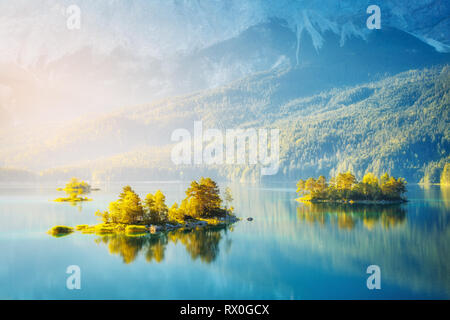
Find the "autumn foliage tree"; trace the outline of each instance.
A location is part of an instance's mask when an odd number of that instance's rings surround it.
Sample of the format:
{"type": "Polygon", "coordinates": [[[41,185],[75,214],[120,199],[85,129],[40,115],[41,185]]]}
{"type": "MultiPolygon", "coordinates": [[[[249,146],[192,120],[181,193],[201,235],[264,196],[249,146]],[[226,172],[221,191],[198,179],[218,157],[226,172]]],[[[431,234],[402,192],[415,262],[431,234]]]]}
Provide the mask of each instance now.
{"type": "Polygon", "coordinates": [[[169,209],[165,203],[165,195],[158,189],[154,195],[150,193],[146,196],[144,203],[145,213],[144,222],[151,224],[160,224],[164,223],[168,221],[168,213],[169,209]]]}
{"type": "MultiPolygon", "coordinates": [[[[191,185],[186,191],[186,198],[182,200],[181,204],[174,203],[170,209],[165,203],[166,199],[165,195],[158,189],[154,194],[148,193],[143,202],[130,186],[125,186],[119,196],[118,200],[111,202],[107,211],[103,212],[97,211],[96,215],[100,217],[104,223],[125,224],[164,224],[168,222],[178,223],[182,223],[188,216],[198,218],[224,216],[231,213],[232,209],[225,209],[221,208],[222,199],[220,197],[220,191],[216,182],[209,178],[202,178],[198,181],[192,181],[191,185]]],[[[228,206],[233,199],[229,190],[225,194],[228,206]]]]}
{"type": "Polygon", "coordinates": [[[367,173],[363,178],[361,182],[358,182],[355,177],[350,171],[345,173],[339,173],[336,177],[332,177],[329,182],[322,176],[317,179],[311,178],[304,180],[300,179],[297,184],[297,192],[302,200],[393,200],[402,200],[403,195],[406,191],[406,181],[402,178],[395,178],[386,173],[379,179],[372,173],[367,173]]]}
{"type": "Polygon", "coordinates": [[[90,193],[91,191],[91,187],[87,182],[83,181],[80,180],[76,178],[72,178],[65,186],[64,188],[60,188],[56,190],[67,192],[66,193],[69,198],[75,200],[80,199],[79,196],[90,193]]]}
{"type": "Polygon", "coordinates": [[[216,183],[210,178],[202,178],[198,181],[192,181],[191,186],[187,189],[186,193],[190,215],[194,217],[204,217],[213,215],[219,212],[222,201],[220,197],[220,191],[216,183]]]}
{"type": "MultiPolygon", "coordinates": [[[[116,201],[110,203],[108,212],[105,213],[108,217],[108,222],[130,224],[139,223],[137,222],[143,221],[144,214],[144,210],[141,201],[140,197],[128,186],[123,188],[123,192],[119,195],[119,199],[116,201]]],[[[104,222],[107,219],[103,218],[104,222]]]]}

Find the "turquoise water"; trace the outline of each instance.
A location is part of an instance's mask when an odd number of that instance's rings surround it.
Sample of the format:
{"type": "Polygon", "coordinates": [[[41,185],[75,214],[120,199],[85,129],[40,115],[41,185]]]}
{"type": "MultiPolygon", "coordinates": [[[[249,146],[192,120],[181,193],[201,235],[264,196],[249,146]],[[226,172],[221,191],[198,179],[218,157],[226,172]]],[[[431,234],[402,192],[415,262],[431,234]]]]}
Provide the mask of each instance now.
{"type": "MultiPolygon", "coordinates": [[[[55,190],[56,185],[0,185],[0,298],[5,299],[392,299],[430,298],[445,299],[450,298],[450,188],[409,186],[409,203],[400,206],[314,205],[298,204],[295,200],[295,184],[280,183],[266,186],[230,184],[235,199],[233,204],[237,215],[242,218],[253,217],[251,222],[245,219],[226,229],[216,229],[187,233],[175,232],[159,238],[87,235],[76,233],[60,238],[50,236],[45,232],[56,224],[71,225],[96,223],[95,210],[105,210],[109,202],[116,198],[123,184],[103,185],[100,190],[89,195],[95,200],[76,207],[66,203],[55,203],[49,200],[62,195],[55,190]],[[70,265],[79,265],[81,272],[81,290],[66,289],[66,268],[70,265]],[[369,265],[378,265],[381,270],[381,290],[368,290],[366,269],[369,265]]],[[[183,199],[186,183],[129,183],[141,195],[161,189],[167,196],[167,204],[183,199]]]]}

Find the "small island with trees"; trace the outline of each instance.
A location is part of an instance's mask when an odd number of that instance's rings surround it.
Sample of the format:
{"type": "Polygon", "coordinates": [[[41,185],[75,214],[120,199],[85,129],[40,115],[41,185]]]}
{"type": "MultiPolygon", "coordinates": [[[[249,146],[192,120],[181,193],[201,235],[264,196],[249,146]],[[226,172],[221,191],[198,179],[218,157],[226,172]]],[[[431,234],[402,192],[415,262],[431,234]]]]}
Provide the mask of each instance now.
{"type": "Polygon", "coordinates": [[[372,173],[366,173],[361,181],[357,181],[354,175],[350,172],[341,173],[327,181],[325,177],[321,175],[318,179],[310,178],[305,181],[300,179],[297,184],[298,201],[305,202],[323,202],[356,203],[399,203],[407,201],[403,195],[406,191],[406,181],[402,178],[396,178],[386,173],[379,178],[372,173]]]}
{"type": "Polygon", "coordinates": [[[58,202],[72,202],[70,203],[85,201],[89,201],[93,200],[86,197],[81,196],[85,194],[89,194],[92,191],[98,189],[92,189],[90,185],[87,182],[78,180],[77,178],[72,178],[66,185],[64,188],[58,188],[57,191],[64,191],[69,196],[64,198],[58,198],[53,201],[58,202]]]}
{"type": "Polygon", "coordinates": [[[230,224],[239,220],[233,213],[231,203],[233,199],[229,188],[225,189],[224,202],[220,196],[220,191],[215,181],[210,178],[202,178],[198,181],[192,181],[186,192],[186,198],[179,204],[175,203],[169,208],[165,202],[165,195],[159,190],[154,194],[148,193],[143,202],[137,193],[129,186],[124,187],[117,200],[110,203],[107,211],[98,211],[94,214],[102,219],[102,223],[93,226],[85,225],[79,225],[74,228],[65,226],[55,226],[48,232],[57,237],[69,234],[76,230],[85,233],[107,234],[116,233],[136,234],[149,233],[157,233],[182,228],[191,229],[210,225],[214,226],[230,224]]]}

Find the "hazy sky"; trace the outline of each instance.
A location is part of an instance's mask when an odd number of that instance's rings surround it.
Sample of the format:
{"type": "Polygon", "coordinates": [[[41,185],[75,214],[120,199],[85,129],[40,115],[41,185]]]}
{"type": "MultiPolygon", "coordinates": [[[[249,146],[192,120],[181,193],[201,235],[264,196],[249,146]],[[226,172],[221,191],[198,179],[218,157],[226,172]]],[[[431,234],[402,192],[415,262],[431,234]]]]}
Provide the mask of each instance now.
{"type": "MultiPolygon", "coordinates": [[[[357,14],[365,14],[365,8],[375,2],[368,0],[310,0],[306,1],[278,0],[219,0],[184,0],[105,0],[101,1],[81,0],[0,0],[0,59],[26,65],[34,63],[43,56],[48,60],[56,59],[81,47],[90,46],[102,53],[109,53],[117,47],[123,47],[132,50],[134,54],[161,58],[175,53],[191,51],[234,36],[250,26],[274,16],[288,20],[292,26],[301,17],[301,10],[316,10],[324,16],[343,21],[357,14]],[[71,31],[66,28],[66,10],[72,3],[80,6],[82,22],[80,30],[71,31]]],[[[449,16],[449,6],[446,1],[426,0],[398,0],[396,1],[377,1],[387,22],[424,35],[420,21],[425,25],[430,24],[430,20],[449,16]],[[431,3],[426,12],[427,16],[421,16],[421,8],[427,7],[431,3]]],[[[448,40],[449,34],[443,34],[435,40],[448,40]]]]}
{"type": "MultiPolygon", "coordinates": [[[[317,28],[338,28],[355,17],[364,17],[366,7],[374,1],[363,0],[303,0],[299,1],[283,0],[220,0],[189,1],[185,0],[121,0],[98,1],[86,0],[0,0],[0,107],[16,115],[16,122],[30,115],[49,113],[54,117],[77,114],[81,111],[110,108],[128,104],[142,103],[164,95],[168,88],[166,75],[171,73],[175,59],[237,35],[248,27],[275,17],[284,19],[293,30],[304,22],[305,13],[322,17],[317,28]],[[66,25],[68,16],[66,9],[74,3],[81,9],[81,29],[69,30],[66,25]]],[[[382,7],[382,19],[388,25],[396,26],[417,35],[449,44],[448,25],[449,1],[431,0],[398,0],[394,1],[376,1],[382,7]],[[443,21],[437,25],[433,25],[432,21],[443,21]]]]}

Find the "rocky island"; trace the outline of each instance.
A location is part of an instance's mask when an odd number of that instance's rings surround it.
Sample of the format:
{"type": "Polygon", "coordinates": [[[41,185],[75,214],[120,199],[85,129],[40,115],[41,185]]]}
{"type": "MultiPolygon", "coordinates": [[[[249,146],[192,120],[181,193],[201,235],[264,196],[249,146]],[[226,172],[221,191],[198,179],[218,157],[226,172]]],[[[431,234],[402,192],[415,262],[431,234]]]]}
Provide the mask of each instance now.
{"type": "MultiPolygon", "coordinates": [[[[72,203],[84,201],[89,201],[93,200],[86,197],[80,197],[84,194],[88,194],[94,190],[87,182],[78,180],[77,178],[72,178],[66,185],[64,188],[58,188],[57,191],[64,191],[69,196],[64,198],[58,198],[53,201],[58,202],[70,202],[72,203]]],[[[97,190],[99,189],[94,189],[97,190]]]]}
{"type": "Polygon", "coordinates": [[[165,195],[159,190],[153,194],[149,193],[143,201],[130,186],[125,186],[116,201],[111,202],[107,211],[98,211],[94,214],[101,219],[102,223],[95,225],[79,225],[74,228],[65,226],[56,226],[49,230],[49,234],[57,237],[79,231],[83,233],[109,234],[114,233],[123,233],[132,235],[150,233],[154,234],[160,232],[183,228],[192,229],[201,227],[231,224],[239,220],[233,213],[234,209],[230,204],[233,199],[229,187],[225,191],[225,201],[220,198],[220,191],[216,183],[211,178],[202,178],[198,181],[192,181],[186,192],[186,198],[182,200],[181,204],[174,203],[169,209],[165,203],[165,195]]]}

